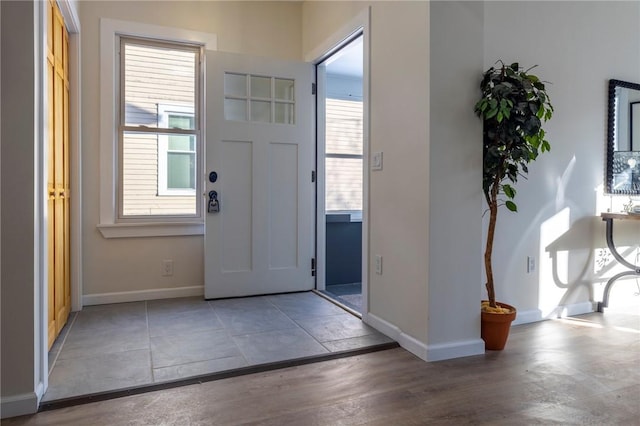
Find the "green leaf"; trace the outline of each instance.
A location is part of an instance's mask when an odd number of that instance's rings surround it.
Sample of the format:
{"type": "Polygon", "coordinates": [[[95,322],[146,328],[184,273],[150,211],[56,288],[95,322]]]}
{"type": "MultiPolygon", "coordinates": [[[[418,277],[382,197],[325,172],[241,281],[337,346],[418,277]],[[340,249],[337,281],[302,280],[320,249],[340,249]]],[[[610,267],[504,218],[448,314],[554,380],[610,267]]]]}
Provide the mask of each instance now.
{"type": "Polygon", "coordinates": [[[507,209],[508,209],[513,212],[517,212],[517,208],[516,204],[511,201],[506,201],[505,206],[506,204],[507,209]]]}
{"type": "Polygon", "coordinates": [[[485,115],[485,119],[489,119],[494,117],[498,113],[498,109],[496,108],[491,108],[485,115]]]}
{"type": "Polygon", "coordinates": [[[507,197],[512,199],[514,198],[516,193],[515,189],[511,186],[507,184],[505,184],[502,189],[507,197]]]}
{"type": "Polygon", "coordinates": [[[497,119],[498,123],[501,123],[504,117],[503,113],[500,110],[497,115],[497,119]]]}

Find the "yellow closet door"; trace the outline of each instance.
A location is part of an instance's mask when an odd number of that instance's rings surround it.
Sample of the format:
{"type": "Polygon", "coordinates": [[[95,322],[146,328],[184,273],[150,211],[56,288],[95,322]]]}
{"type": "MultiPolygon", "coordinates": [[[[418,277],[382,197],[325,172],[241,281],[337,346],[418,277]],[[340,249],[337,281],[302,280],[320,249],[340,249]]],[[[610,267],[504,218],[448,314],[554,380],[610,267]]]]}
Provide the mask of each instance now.
{"type": "Polygon", "coordinates": [[[49,13],[48,52],[47,56],[49,85],[48,98],[49,114],[48,202],[49,290],[49,345],[50,347],[66,322],[70,311],[69,244],[69,139],[68,122],[69,118],[68,71],[68,35],[60,12],[55,3],[49,0],[49,13]]]}

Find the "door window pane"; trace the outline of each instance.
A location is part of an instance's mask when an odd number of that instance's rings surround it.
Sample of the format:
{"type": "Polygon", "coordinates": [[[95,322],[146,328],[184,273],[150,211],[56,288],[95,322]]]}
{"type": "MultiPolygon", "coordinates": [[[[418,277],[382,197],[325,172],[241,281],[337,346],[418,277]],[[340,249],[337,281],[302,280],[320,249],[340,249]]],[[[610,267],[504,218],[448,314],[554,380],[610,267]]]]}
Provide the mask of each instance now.
{"type": "Polygon", "coordinates": [[[251,98],[271,98],[271,78],[265,77],[251,76],[251,98]]]}
{"type": "Polygon", "coordinates": [[[278,101],[275,105],[275,116],[274,118],[276,123],[285,124],[294,124],[294,105],[290,103],[279,103],[278,101]]]}
{"type": "Polygon", "coordinates": [[[224,114],[226,120],[235,121],[247,121],[246,106],[247,102],[245,100],[229,99],[225,99],[224,104],[224,114]]]}
{"type": "Polygon", "coordinates": [[[285,100],[294,101],[294,80],[287,79],[283,79],[275,78],[275,98],[279,100],[285,100]]]}
{"type": "Polygon", "coordinates": [[[271,102],[255,101],[251,101],[251,121],[262,122],[268,123],[271,122],[271,102]]]}
{"type": "Polygon", "coordinates": [[[238,97],[247,97],[246,80],[246,75],[242,74],[225,73],[224,80],[224,86],[225,96],[238,97]]]}
{"type": "Polygon", "coordinates": [[[259,122],[264,123],[295,124],[295,105],[294,98],[295,80],[264,76],[226,73],[224,77],[225,83],[224,115],[226,120],[259,122]],[[247,92],[247,80],[249,83],[247,92]]]}

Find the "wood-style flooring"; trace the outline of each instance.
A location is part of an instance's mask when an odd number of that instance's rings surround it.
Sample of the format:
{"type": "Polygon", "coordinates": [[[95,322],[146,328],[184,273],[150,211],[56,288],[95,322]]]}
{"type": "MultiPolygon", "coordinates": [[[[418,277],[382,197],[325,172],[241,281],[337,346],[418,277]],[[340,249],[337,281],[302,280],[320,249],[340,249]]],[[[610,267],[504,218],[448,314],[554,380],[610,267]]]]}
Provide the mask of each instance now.
{"type": "Polygon", "coordinates": [[[597,313],[512,327],[508,348],[501,352],[488,352],[483,355],[438,362],[426,363],[401,348],[149,393],[55,410],[2,421],[3,425],[306,425],[466,425],[475,424],[510,425],[640,425],[640,309],[630,311],[597,313]]]}

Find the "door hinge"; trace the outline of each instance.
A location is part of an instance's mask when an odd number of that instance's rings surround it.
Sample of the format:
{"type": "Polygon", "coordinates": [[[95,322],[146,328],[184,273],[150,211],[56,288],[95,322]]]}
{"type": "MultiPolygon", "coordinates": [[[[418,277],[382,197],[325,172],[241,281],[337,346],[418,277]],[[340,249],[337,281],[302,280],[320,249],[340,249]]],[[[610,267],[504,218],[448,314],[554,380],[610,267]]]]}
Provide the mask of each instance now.
{"type": "Polygon", "coordinates": [[[316,265],[315,258],[312,258],[311,261],[311,275],[314,276],[316,275],[316,265]]]}
{"type": "Polygon", "coordinates": [[[316,173],[317,172],[313,171],[311,173],[311,182],[314,183],[315,183],[316,179],[316,173]]]}
{"type": "Polygon", "coordinates": [[[312,83],[312,95],[316,95],[316,91],[317,91],[316,87],[316,83],[312,83]]]}

